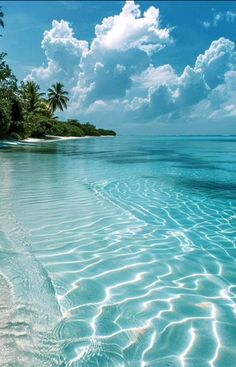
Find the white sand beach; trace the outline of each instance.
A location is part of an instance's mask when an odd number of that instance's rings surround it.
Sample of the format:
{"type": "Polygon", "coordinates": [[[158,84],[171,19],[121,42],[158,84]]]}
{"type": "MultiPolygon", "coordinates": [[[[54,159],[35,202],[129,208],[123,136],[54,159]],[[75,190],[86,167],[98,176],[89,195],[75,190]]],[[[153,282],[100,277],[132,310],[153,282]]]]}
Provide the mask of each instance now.
{"type": "Polygon", "coordinates": [[[91,136],[78,137],[72,136],[67,137],[59,136],[50,135],[46,135],[45,138],[29,138],[21,140],[20,141],[20,142],[33,143],[41,143],[46,142],[44,143],[52,142],[60,140],[65,140],[82,139],[91,138],[91,136]]]}
{"type": "Polygon", "coordinates": [[[25,143],[44,143],[53,142],[61,140],[75,140],[92,138],[111,137],[115,137],[111,135],[97,136],[86,136],[80,137],[72,136],[66,137],[62,136],[46,135],[45,138],[29,138],[21,140],[20,141],[20,142],[25,143]]]}

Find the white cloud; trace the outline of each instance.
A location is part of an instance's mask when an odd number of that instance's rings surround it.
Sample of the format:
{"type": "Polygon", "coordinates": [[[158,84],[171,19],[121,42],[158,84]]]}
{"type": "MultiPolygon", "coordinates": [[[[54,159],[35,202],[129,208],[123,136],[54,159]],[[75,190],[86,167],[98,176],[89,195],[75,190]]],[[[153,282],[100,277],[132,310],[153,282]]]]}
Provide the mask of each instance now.
{"type": "MultiPolygon", "coordinates": [[[[142,121],[146,118],[148,120],[156,118],[165,114],[172,114],[168,116],[172,118],[177,113],[184,116],[184,112],[188,107],[197,105],[201,100],[207,100],[207,97],[211,96],[211,104],[213,100],[214,91],[224,91],[225,98],[227,95],[226,90],[232,89],[229,78],[236,68],[236,55],[234,50],[235,44],[229,40],[222,37],[216,41],[213,41],[209,48],[202,54],[197,57],[194,67],[186,66],[182,74],[178,78],[169,64],[161,67],[169,71],[168,77],[163,80],[157,87],[153,89],[152,84],[149,84],[149,91],[147,96],[143,98],[135,98],[126,104],[127,111],[136,115],[135,121],[138,115],[142,121]]],[[[160,67],[151,71],[152,75],[159,72],[160,67]]],[[[142,74],[145,76],[150,74],[150,69],[148,69],[142,74]]]]}
{"type": "Polygon", "coordinates": [[[25,78],[26,80],[31,79],[42,80],[40,81],[51,79],[51,77],[60,73],[61,69],[57,64],[57,63],[52,60],[53,59],[48,59],[47,62],[47,66],[43,65],[37,68],[33,68],[31,71],[31,73],[25,78]]]}
{"type": "Polygon", "coordinates": [[[202,22],[203,27],[208,28],[212,27],[216,27],[222,22],[233,23],[235,20],[236,22],[236,13],[230,10],[228,10],[224,12],[220,12],[216,13],[214,8],[213,10],[212,8],[212,17],[210,20],[206,20],[202,22]]]}
{"type": "Polygon", "coordinates": [[[202,24],[204,28],[210,28],[211,27],[211,23],[208,21],[203,21],[202,24]]]}
{"type": "Polygon", "coordinates": [[[68,22],[63,20],[59,21],[53,20],[52,27],[49,31],[45,31],[43,39],[41,46],[45,53],[47,61],[47,66],[42,65],[40,68],[35,68],[31,71],[30,78],[32,78],[40,81],[45,79],[49,80],[53,80],[55,78],[60,78],[68,81],[68,76],[70,79],[73,74],[74,67],[76,67],[81,57],[85,55],[88,51],[88,45],[87,41],[81,41],[74,37],[73,30],[68,22]]]}
{"type": "Polygon", "coordinates": [[[212,88],[218,85],[223,80],[224,74],[226,71],[234,66],[236,61],[235,54],[234,50],[235,44],[231,41],[222,37],[222,38],[212,42],[209,48],[205,52],[204,54],[201,54],[197,57],[194,70],[201,72],[204,76],[206,83],[212,88]]]}
{"type": "Polygon", "coordinates": [[[223,21],[224,17],[224,13],[218,12],[220,13],[214,14],[213,13],[213,18],[212,22],[214,27],[215,27],[217,26],[219,22],[223,21]]]}
{"type": "Polygon", "coordinates": [[[161,50],[167,44],[171,42],[170,33],[170,29],[160,27],[160,20],[159,9],[151,7],[142,15],[138,5],[131,1],[127,1],[121,11],[120,14],[103,19],[102,24],[95,26],[95,37],[92,42],[88,53],[81,58],[80,65],[81,71],[72,97],[73,101],[77,101],[78,105],[84,104],[86,108],[92,103],[98,99],[109,100],[114,100],[118,98],[124,98],[132,85],[132,75],[141,71],[150,64],[150,55],[161,50]],[[87,88],[87,93],[83,96],[80,95],[81,88],[87,88]],[[95,66],[102,64],[103,68],[95,66]]]}
{"type": "Polygon", "coordinates": [[[71,98],[73,106],[77,104],[79,109],[82,105],[86,108],[97,100],[114,100],[118,98],[123,98],[132,85],[132,74],[139,72],[149,65],[150,55],[159,51],[171,42],[170,32],[169,28],[161,27],[159,9],[152,6],[142,14],[140,10],[140,6],[132,1],[127,1],[121,10],[120,14],[104,18],[100,24],[96,25],[95,30],[95,36],[91,43],[90,48],[87,41],[77,39],[74,35],[73,30],[68,22],[63,20],[59,21],[53,20],[51,29],[44,32],[42,46],[47,60],[46,64],[32,70],[29,77],[35,79],[45,85],[60,79],[65,84],[71,89],[71,98]]]}
{"type": "Polygon", "coordinates": [[[224,78],[224,83],[220,84],[215,88],[210,91],[206,99],[204,99],[192,109],[192,113],[195,117],[199,116],[207,122],[208,120],[216,123],[229,120],[235,120],[236,113],[235,92],[236,75],[236,71],[231,70],[226,72],[224,78]]]}
{"type": "Polygon", "coordinates": [[[170,41],[170,30],[167,28],[160,28],[160,20],[159,9],[152,6],[141,16],[140,6],[134,3],[134,1],[127,1],[119,15],[112,16],[103,19],[102,24],[95,27],[95,34],[96,36],[92,43],[91,50],[93,51],[98,48],[109,50],[114,50],[125,51],[131,49],[139,49],[149,54],[164,47],[165,44],[170,41]]]}
{"type": "Polygon", "coordinates": [[[147,69],[146,69],[142,72],[138,74],[134,74],[132,77],[132,80],[135,85],[136,88],[142,88],[146,89],[151,88],[155,88],[161,85],[166,83],[171,84],[176,84],[177,80],[177,76],[174,70],[171,65],[168,64],[157,67],[154,67],[153,64],[150,64],[147,69]]]}
{"type": "Polygon", "coordinates": [[[236,19],[236,13],[232,11],[229,11],[229,9],[226,13],[225,17],[227,22],[231,23],[235,21],[236,19]]]}
{"type": "MultiPolygon", "coordinates": [[[[95,123],[99,123],[98,119],[107,120],[111,124],[120,121],[138,122],[153,121],[172,121],[182,118],[195,119],[204,112],[206,119],[213,119],[222,116],[234,116],[236,103],[233,96],[234,84],[231,80],[235,80],[236,58],[234,42],[222,37],[212,42],[208,49],[197,57],[194,65],[185,67],[183,71],[179,76],[170,64],[155,66],[152,56],[171,42],[170,28],[161,27],[159,9],[152,7],[142,14],[139,6],[132,1],[127,1],[119,14],[104,18],[100,25],[95,26],[95,36],[90,45],[84,40],[77,39],[70,24],[64,20],[52,22],[52,28],[44,33],[42,45],[46,58],[46,64],[32,70],[29,76],[48,87],[50,83],[58,80],[62,81],[70,92],[70,105],[67,113],[70,117],[78,116],[87,120],[91,118],[95,123]]],[[[233,21],[235,15],[227,13],[228,21],[233,21]]]]}
{"type": "Polygon", "coordinates": [[[186,66],[181,76],[179,77],[177,89],[174,94],[177,107],[181,106],[185,107],[197,103],[206,96],[207,92],[208,92],[208,88],[205,82],[204,72],[200,71],[195,68],[191,68],[190,66],[186,66]]]}

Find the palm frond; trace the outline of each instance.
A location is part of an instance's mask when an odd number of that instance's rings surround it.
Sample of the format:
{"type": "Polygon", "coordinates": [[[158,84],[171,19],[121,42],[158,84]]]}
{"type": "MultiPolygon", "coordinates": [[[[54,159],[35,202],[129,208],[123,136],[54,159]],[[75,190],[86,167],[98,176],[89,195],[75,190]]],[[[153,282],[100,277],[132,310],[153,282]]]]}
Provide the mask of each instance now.
{"type": "Polygon", "coordinates": [[[63,90],[64,86],[62,83],[58,82],[54,84],[49,88],[48,89],[48,102],[50,107],[53,111],[53,112],[57,109],[61,110],[62,111],[67,108],[67,103],[69,100],[70,99],[66,96],[69,94],[67,91],[63,90]]]}

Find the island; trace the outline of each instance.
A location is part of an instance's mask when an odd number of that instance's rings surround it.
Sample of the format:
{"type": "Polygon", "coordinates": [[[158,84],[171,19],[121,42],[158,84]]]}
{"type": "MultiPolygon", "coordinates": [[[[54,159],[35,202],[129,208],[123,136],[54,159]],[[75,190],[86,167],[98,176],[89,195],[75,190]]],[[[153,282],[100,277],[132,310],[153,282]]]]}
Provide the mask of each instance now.
{"type": "MultiPolygon", "coordinates": [[[[0,55],[0,139],[14,139],[18,140],[30,138],[43,138],[49,136],[56,136],[67,137],[72,136],[76,137],[95,136],[116,136],[116,131],[99,128],[88,122],[82,123],[75,119],[70,119],[66,121],[60,121],[56,115],[56,111],[64,111],[67,107],[69,99],[68,93],[64,88],[63,84],[59,82],[54,83],[47,91],[47,93],[42,93],[38,84],[32,80],[18,82],[16,77],[9,66],[6,62],[6,53],[2,52],[0,55]]],[[[0,8],[0,26],[4,27],[3,18],[3,13],[0,8]]]]}

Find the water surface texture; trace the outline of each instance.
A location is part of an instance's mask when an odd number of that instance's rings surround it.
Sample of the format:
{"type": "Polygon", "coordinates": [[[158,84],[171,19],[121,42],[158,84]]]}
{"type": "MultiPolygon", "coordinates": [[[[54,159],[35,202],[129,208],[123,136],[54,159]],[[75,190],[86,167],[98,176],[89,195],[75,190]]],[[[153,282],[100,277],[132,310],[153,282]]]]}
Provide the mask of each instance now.
{"type": "Polygon", "coordinates": [[[236,238],[236,138],[193,138],[118,137],[114,138],[96,138],[37,144],[2,145],[0,155],[0,367],[96,367],[236,367],[236,343],[236,270],[235,254],[236,238]]]}

